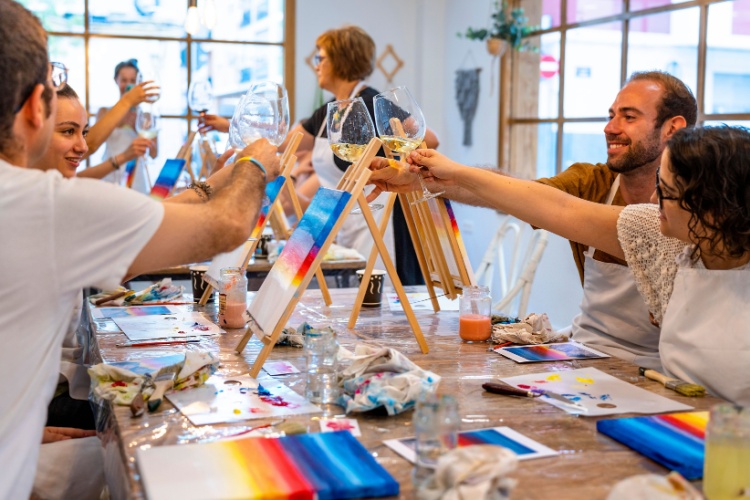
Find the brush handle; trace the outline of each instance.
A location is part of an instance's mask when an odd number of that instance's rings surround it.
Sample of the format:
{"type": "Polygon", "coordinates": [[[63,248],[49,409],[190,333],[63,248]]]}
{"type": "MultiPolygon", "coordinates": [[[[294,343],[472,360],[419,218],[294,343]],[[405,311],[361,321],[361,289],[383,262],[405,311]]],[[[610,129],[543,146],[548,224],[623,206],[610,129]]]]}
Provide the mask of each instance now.
{"type": "Polygon", "coordinates": [[[158,380],[154,382],[154,391],[149,398],[148,403],[148,408],[150,412],[156,411],[160,405],[164,396],[165,392],[173,387],[174,383],[174,378],[167,380],[158,380]]]}
{"type": "Polygon", "coordinates": [[[505,384],[496,383],[492,382],[482,383],[482,388],[487,391],[493,393],[497,394],[518,396],[527,397],[535,397],[537,394],[505,384]]]}
{"type": "Polygon", "coordinates": [[[666,387],[667,383],[676,380],[654,370],[641,367],[640,366],[639,371],[640,375],[644,376],[649,379],[654,380],[661,383],[666,387]]]}

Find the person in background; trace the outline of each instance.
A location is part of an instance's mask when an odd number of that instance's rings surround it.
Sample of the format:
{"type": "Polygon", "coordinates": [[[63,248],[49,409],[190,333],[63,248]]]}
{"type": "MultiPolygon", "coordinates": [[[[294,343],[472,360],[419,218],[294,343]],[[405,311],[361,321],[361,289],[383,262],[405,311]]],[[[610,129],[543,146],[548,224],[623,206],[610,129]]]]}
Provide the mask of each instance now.
{"type": "MultiPolygon", "coordinates": [[[[663,71],[635,72],[620,91],[609,110],[609,120],[604,129],[607,146],[607,164],[576,163],[555,177],[536,180],[542,184],[549,185],[584,200],[617,206],[649,202],[653,191],[653,180],[668,140],[681,128],[694,126],[697,118],[697,101],[682,81],[663,71]]],[[[580,242],[570,241],[572,250],[583,284],[583,296],[580,313],[572,322],[572,338],[637,365],[655,369],[661,369],[659,353],[659,327],[652,323],[647,309],[639,294],[631,272],[624,261],[596,247],[590,247],[580,242]]],[[[448,186],[444,196],[460,202],[478,206],[493,207],[491,203],[458,186],[448,186]]],[[[419,186],[413,174],[406,172],[379,185],[376,194],[382,189],[401,191],[413,190],[419,186]]],[[[377,159],[372,165],[382,169],[387,164],[377,159]]],[[[487,171],[503,175],[497,170],[487,171]]]]}
{"type": "Polygon", "coordinates": [[[228,178],[225,187],[216,191],[199,186],[206,201],[199,203],[160,203],[130,190],[88,179],[64,179],[55,169],[43,172],[25,167],[36,163],[46,151],[54,128],[57,104],[56,91],[67,81],[67,70],[58,63],[50,64],[45,31],[37,18],[15,0],[0,0],[0,70],[9,77],[0,80],[0,230],[10,243],[0,246],[0,298],[0,336],[4,345],[0,361],[14,381],[5,385],[0,407],[0,461],[5,467],[0,479],[0,498],[28,498],[31,493],[40,446],[43,439],[46,410],[57,384],[62,342],[77,298],[84,287],[115,288],[126,278],[161,267],[199,261],[233,249],[246,240],[261,208],[266,182],[278,176],[276,149],[262,139],[244,150],[236,164],[222,170],[228,178]]]}
{"type": "Polygon", "coordinates": [[[115,69],[114,80],[118,87],[121,98],[113,108],[101,107],[97,114],[96,123],[93,127],[88,142],[92,154],[104,140],[106,146],[104,154],[105,161],[110,161],[114,171],[102,178],[107,181],[126,185],[146,195],[151,191],[146,173],[136,160],[147,153],[154,159],[158,154],[158,141],[139,137],[136,131],[136,111],[138,104],[148,101],[158,94],[158,87],[151,82],[138,83],[139,70],[135,58],[118,63],[115,69]],[[125,98],[132,93],[131,99],[125,98]]]}

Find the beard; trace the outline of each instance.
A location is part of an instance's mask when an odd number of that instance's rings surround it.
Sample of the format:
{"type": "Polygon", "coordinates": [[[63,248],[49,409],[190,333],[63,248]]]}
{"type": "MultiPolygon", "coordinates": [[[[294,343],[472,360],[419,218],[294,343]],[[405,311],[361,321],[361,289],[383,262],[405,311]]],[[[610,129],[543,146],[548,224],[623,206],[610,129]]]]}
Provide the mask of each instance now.
{"type": "Polygon", "coordinates": [[[628,152],[624,155],[616,159],[608,159],[606,164],[611,171],[615,173],[625,173],[633,171],[643,166],[659,159],[664,149],[660,141],[660,130],[655,130],[653,134],[641,141],[635,143],[631,143],[628,147],[628,152]]]}

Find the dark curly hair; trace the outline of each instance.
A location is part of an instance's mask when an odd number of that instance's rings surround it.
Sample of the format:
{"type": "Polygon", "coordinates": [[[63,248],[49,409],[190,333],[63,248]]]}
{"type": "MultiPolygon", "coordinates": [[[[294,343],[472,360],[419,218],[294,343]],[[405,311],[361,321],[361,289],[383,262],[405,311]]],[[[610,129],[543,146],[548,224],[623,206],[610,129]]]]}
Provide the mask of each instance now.
{"type": "Polygon", "coordinates": [[[653,70],[651,71],[633,72],[627,82],[628,83],[636,81],[649,81],[654,82],[662,87],[663,92],[661,101],[658,106],[657,112],[656,127],[661,127],[666,120],[678,116],[685,118],[688,127],[692,127],[696,124],[697,118],[697,101],[689,88],[679,79],[664,71],[653,70]]]}
{"type": "MultiPolygon", "coordinates": [[[[742,127],[725,126],[689,128],[678,130],[667,143],[670,168],[675,177],[675,183],[680,195],[680,206],[692,214],[689,224],[689,235],[695,243],[708,242],[709,252],[713,255],[727,255],[734,258],[743,257],[750,249],[750,129],[742,127]]],[[[693,257],[697,257],[697,247],[693,257]]]]}

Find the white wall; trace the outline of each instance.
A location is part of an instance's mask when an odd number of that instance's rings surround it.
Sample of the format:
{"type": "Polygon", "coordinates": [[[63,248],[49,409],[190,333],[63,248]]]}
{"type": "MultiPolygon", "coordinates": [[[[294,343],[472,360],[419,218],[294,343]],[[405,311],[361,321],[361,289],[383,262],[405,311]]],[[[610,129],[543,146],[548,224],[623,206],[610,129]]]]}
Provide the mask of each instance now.
{"type": "MultiPolygon", "coordinates": [[[[381,0],[374,2],[363,0],[297,0],[296,119],[304,118],[312,112],[316,85],[315,75],[303,61],[313,50],[316,37],[327,29],[349,24],[359,25],[374,38],[380,55],[387,44],[391,44],[405,64],[390,84],[378,69],[368,82],[375,88],[384,90],[397,85],[407,85],[421,104],[429,126],[439,135],[441,143],[439,150],[453,159],[469,165],[496,165],[497,154],[499,62],[490,57],[482,44],[457,38],[456,33],[465,31],[468,26],[481,27],[487,24],[489,0],[381,0]],[[473,67],[480,67],[480,99],[473,126],[473,146],[462,146],[463,127],[455,97],[455,70],[473,67]]],[[[580,282],[566,241],[553,236],[538,270],[529,308],[533,312],[548,312],[555,328],[567,325],[578,310],[581,294],[580,282]]],[[[499,216],[495,211],[455,204],[456,213],[472,264],[477,267],[498,224],[499,216]]]]}

